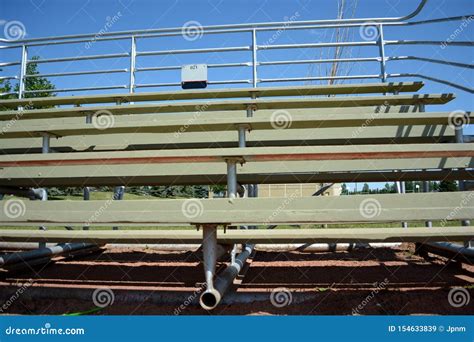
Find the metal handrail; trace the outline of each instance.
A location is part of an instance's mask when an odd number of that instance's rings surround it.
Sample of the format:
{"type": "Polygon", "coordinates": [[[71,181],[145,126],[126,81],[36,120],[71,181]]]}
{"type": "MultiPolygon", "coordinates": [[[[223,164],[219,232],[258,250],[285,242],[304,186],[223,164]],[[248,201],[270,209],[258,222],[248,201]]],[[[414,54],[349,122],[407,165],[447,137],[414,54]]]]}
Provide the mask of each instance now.
{"type": "Polygon", "coordinates": [[[384,26],[393,26],[416,25],[461,20],[465,20],[474,16],[458,16],[418,21],[407,22],[421,12],[428,0],[421,0],[416,9],[406,16],[394,18],[363,18],[330,20],[296,21],[227,25],[219,25],[200,27],[200,34],[219,34],[240,32],[251,33],[251,44],[242,46],[198,48],[151,51],[137,51],[136,44],[137,39],[183,35],[183,27],[174,28],[131,31],[103,32],[99,35],[95,34],[72,35],[29,39],[12,42],[4,39],[0,39],[9,45],[0,46],[0,49],[21,48],[21,60],[0,63],[0,67],[21,65],[19,75],[0,76],[0,80],[19,79],[19,91],[7,94],[17,94],[20,99],[26,94],[39,93],[62,93],[74,91],[87,91],[117,89],[128,89],[131,93],[140,88],[181,86],[179,82],[167,82],[143,84],[137,83],[135,77],[137,73],[171,70],[178,70],[182,67],[176,65],[166,66],[136,67],[136,57],[240,51],[248,51],[252,54],[250,62],[233,62],[209,64],[208,68],[252,67],[252,79],[220,80],[211,80],[208,84],[250,84],[256,88],[259,83],[282,82],[296,82],[329,80],[376,79],[386,82],[388,78],[403,77],[416,77],[447,85],[467,92],[474,93],[473,89],[464,85],[441,79],[416,73],[387,73],[387,63],[402,60],[415,60],[470,69],[474,68],[473,64],[414,56],[385,56],[385,45],[418,45],[473,46],[474,42],[464,41],[394,40],[385,40],[383,34],[384,26]],[[264,44],[257,42],[257,32],[283,30],[318,29],[354,27],[370,27],[376,30],[377,36],[374,40],[294,44],[264,44]],[[335,63],[379,62],[381,71],[375,74],[359,75],[307,77],[286,77],[258,78],[257,66],[288,65],[322,63],[335,63]],[[379,55],[374,57],[265,61],[258,61],[257,51],[291,49],[347,47],[345,46],[379,46],[379,55]],[[55,58],[34,60],[28,59],[28,47],[37,46],[99,42],[113,40],[127,40],[131,41],[130,52],[55,58]],[[39,77],[62,77],[84,75],[107,74],[112,73],[129,73],[129,85],[115,85],[46,90],[25,90],[25,79],[39,77]],[[30,75],[26,73],[28,63],[47,63],[70,62],[100,59],[115,59],[117,58],[128,58],[130,62],[129,68],[58,72],[30,75]]]}
{"type": "MultiPolygon", "coordinates": [[[[400,17],[382,18],[366,18],[350,19],[328,20],[321,20],[303,21],[296,23],[299,25],[339,24],[350,23],[363,23],[369,21],[376,23],[381,23],[396,22],[408,20],[414,17],[421,12],[427,1],[428,0],[421,0],[417,8],[412,12],[405,16],[400,17]]],[[[271,22],[269,23],[232,24],[230,25],[214,25],[203,27],[204,31],[217,30],[238,29],[277,28],[289,24],[286,22],[271,22]]],[[[182,31],[182,27],[177,27],[173,28],[153,29],[133,31],[128,31],[106,32],[102,34],[103,37],[122,36],[134,36],[142,34],[161,33],[171,33],[175,32],[179,33],[182,31]]],[[[61,36],[57,36],[41,38],[36,38],[24,40],[19,40],[16,42],[22,44],[26,43],[42,41],[60,40],[80,38],[93,38],[97,35],[94,33],[90,34],[71,35],[61,36]]],[[[7,39],[0,39],[0,42],[9,42],[7,39]]],[[[290,27],[293,24],[289,23],[290,27]]]]}

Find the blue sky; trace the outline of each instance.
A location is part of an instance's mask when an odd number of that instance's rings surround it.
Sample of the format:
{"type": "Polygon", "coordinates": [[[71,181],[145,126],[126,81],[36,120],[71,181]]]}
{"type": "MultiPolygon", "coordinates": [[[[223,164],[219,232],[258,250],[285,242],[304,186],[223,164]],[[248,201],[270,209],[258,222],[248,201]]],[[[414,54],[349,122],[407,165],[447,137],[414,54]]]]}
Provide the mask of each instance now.
{"type": "MultiPolygon", "coordinates": [[[[333,19],[337,12],[336,0],[269,0],[265,1],[235,0],[164,0],[160,1],[142,0],[67,0],[0,0],[0,37],[9,21],[20,21],[26,29],[26,39],[41,37],[100,32],[115,15],[110,31],[178,27],[190,21],[195,21],[203,25],[284,21],[293,16],[298,20],[333,19]]],[[[224,47],[250,45],[249,33],[226,35],[205,35],[191,43],[181,36],[138,40],[137,51],[180,49],[195,47],[224,47]]],[[[417,61],[397,61],[387,63],[387,73],[409,72],[425,74],[474,87],[474,72],[469,70],[417,61]]],[[[137,58],[137,67],[176,65],[192,63],[250,62],[249,51],[225,53],[143,57],[137,58]]],[[[68,46],[64,45],[32,48],[29,53],[44,58],[126,52],[130,49],[128,41],[92,44],[89,49],[84,43],[68,46]]],[[[437,45],[407,46],[387,46],[386,56],[409,55],[451,60],[472,64],[474,55],[471,47],[448,47],[444,49],[437,45]]],[[[460,26],[461,21],[455,22],[404,27],[388,27],[385,31],[385,40],[407,39],[434,40],[444,41],[460,26]]],[[[359,0],[354,17],[399,17],[411,12],[419,2],[415,0],[359,0]]],[[[474,0],[431,0],[415,20],[420,20],[474,14],[474,0]]],[[[129,67],[128,58],[123,59],[41,64],[39,70],[43,73],[99,69],[120,69],[129,67]]],[[[128,75],[124,73],[88,76],[52,78],[53,83],[59,88],[116,85],[128,84],[128,75]]],[[[266,78],[308,76],[319,76],[325,73],[325,69],[302,65],[294,67],[259,67],[259,77],[266,78]]],[[[332,30],[310,30],[288,31],[282,33],[274,44],[285,44],[297,42],[310,43],[330,41],[332,30]]],[[[473,98],[471,94],[426,80],[423,92],[430,93],[456,92],[458,98],[441,110],[473,110],[473,98]]],[[[315,49],[287,50],[261,51],[258,55],[259,61],[290,59],[318,59],[321,51],[315,49]]],[[[137,73],[137,83],[143,84],[179,81],[179,71],[137,73]]],[[[210,69],[209,79],[251,79],[251,68],[210,69]]],[[[351,74],[376,74],[380,71],[377,63],[367,63],[352,66],[351,74]]],[[[375,56],[379,53],[375,47],[352,48],[352,56],[375,56]]],[[[0,50],[0,62],[19,60],[19,50],[0,50]]],[[[472,40],[473,26],[472,22],[454,37],[458,41],[472,40]]],[[[0,75],[12,75],[18,72],[17,66],[3,69],[0,75]]],[[[260,43],[268,41],[272,33],[260,33],[258,39],[260,43]]],[[[361,41],[360,30],[356,29],[350,33],[353,40],[361,41]]],[[[167,88],[144,88],[136,91],[164,90],[167,88]]],[[[466,133],[474,134],[473,126],[466,128],[466,133]]],[[[261,85],[284,85],[274,83],[261,85]]],[[[434,111],[435,107],[426,109],[434,111]]]]}

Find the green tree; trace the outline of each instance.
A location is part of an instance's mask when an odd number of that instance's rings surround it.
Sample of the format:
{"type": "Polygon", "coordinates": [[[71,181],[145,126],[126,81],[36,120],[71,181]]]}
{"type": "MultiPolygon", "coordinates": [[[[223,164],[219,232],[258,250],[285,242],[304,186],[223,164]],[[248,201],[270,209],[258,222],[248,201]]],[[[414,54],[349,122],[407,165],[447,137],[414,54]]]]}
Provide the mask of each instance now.
{"type": "Polygon", "coordinates": [[[348,195],[349,193],[346,183],[342,183],[341,188],[341,194],[344,195],[348,195]]]}
{"type": "Polygon", "coordinates": [[[442,192],[453,192],[458,190],[457,183],[454,181],[448,181],[444,180],[439,183],[439,191],[442,192]]]}
{"type": "Polygon", "coordinates": [[[366,183],[365,182],[362,189],[362,193],[370,193],[370,188],[368,184],[366,183]]]}

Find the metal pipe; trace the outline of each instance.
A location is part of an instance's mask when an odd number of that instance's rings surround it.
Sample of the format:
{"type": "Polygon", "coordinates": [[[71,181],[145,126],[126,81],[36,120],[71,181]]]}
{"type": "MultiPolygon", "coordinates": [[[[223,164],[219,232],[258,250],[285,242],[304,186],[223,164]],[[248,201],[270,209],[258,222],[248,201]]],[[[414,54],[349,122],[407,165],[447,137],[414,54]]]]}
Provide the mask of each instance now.
{"type": "Polygon", "coordinates": [[[387,61],[408,60],[413,60],[424,61],[433,63],[442,64],[458,67],[465,68],[473,69],[474,68],[474,64],[469,64],[457,62],[448,61],[437,59],[423,57],[411,56],[397,56],[393,57],[389,57],[386,59],[387,61]]]}
{"type": "Polygon", "coordinates": [[[237,177],[236,160],[232,159],[228,159],[227,161],[226,159],[227,167],[227,190],[228,198],[233,199],[237,197],[237,177]]]}
{"type": "Polygon", "coordinates": [[[251,46],[241,46],[237,47],[232,47],[210,48],[191,49],[173,50],[151,51],[144,51],[136,52],[136,56],[150,56],[163,55],[176,54],[199,53],[225,52],[242,51],[247,51],[251,50],[251,46]]]}
{"type": "MultiPolygon", "coordinates": [[[[148,67],[136,68],[135,70],[136,72],[153,71],[164,71],[175,70],[179,70],[183,67],[181,66],[176,65],[174,66],[170,66],[152,67],[148,67]]],[[[248,67],[252,66],[252,63],[248,62],[244,62],[242,63],[229,63],[211,64],[207,64],[207,68],[217,68],[236,67],[248,67]]]]}
{"type": "Polygon", "coordinates": [[[211,291],[208,289],[201,295],[200,299],[200,303],[203,308],[207,310],[211,310],[215,308],[219,303],[224,295],[228,290],[230,286],[234,280],[240,272],[246,262],[248,257],[252,254],[255,245],[245,245],[244,250],[235,258],[235,262],[231,263],[222,273],[220,273],[215,282],[214,287],[211,291]]]}
{"type": "Polygon", "coordinates": [[[258,62],[257,65],[260,66],[275,65],[298,64],[306,64],[329,63],[336,63],[334,62],[340,63],[347,62],[351,63],[358,62],[379,62],[381,58],[377,57],[368,57],[364,58],[339,58],[341,59],[336,58],[328,59],[296,60],[292,61],[288,60],[276,61],[272,61],[258,62]]]}
{"type": "Polygon", "coordinates": [[[206,292],[211,292],[215,291],[214,286],[214,279],[216,267],[217,257],[217,225],[205,225],[202,227],[203,231],[203,264],[205,277],[206,287],[207,287],[206,292]]]}
{"type": "Polygon", "coordinates": [[[391,74],[387,75],[388,78],[409,77],[416,77],[436,82],[442,84],[448,85],[455,88],[471,93],[474,93],[474,89],[455,83],[441,79],[416,73],[402,73],[398,74],[391,74]]]}
{"type": "Polygon", "coordinates": [[[81,75],[98,74],[119,73],[126,72],[129,70],[125,68],[123,69],[119,69],[99,70],[95,71],[93,70],[85,71],[71,72],[59,73],[39,74],[25,75],[26,78],[50,77],[55,77],[70,76],[81,75]]]}
{"type": "Polygon", "coordinates": [[[37,199],[41,199],[45,196],[44,193],[44,189],[21,188],[15,188],[0,186],[0,194],[4,194],[13,195],[19,197],[23,197],[28,198],[31,200],[37,199]]]}
{"type": "Polygon", "coordinates": [[[256,88],[258,83],[257,68],[257,48],[258,50],[257,41],[256,31],[254,28],[252,31],[252,67],[253,83],[253,87],[256,88]]]}
{"type": "Polygon", "coordinates": [[[27,72],[27,68],[28,50],[26,45],[22,45],[21,60],[20,75],[19,79],[18,98],[20,99],[24,97],[25,87],[25,80],[26,82],[25,76],[27,72]]]}
{"type": "Polygon", "coordinates": [[[382,82],[386,82],[386,69],[385,48],[385,44],[382,24],[378,24],[380,25],[377,25],[378,34],[378,38],[377,43],[379,47],[380,61],[381,78],[382,82]]]}
{"type": "Polygon", "coordinates": [[[129,80],[129,92],[133,94],[135,87],[135,79],[136,59],[136,40],[134,36],[131,37],[130,59],[130,68],[129,73],[130,71],[129,80]]]}
{"type": "Polygon", "coordinates": [[[474,263],[474,248],[466,247],[458,244],[447,242],[434,242],[430,243],[422,244],[422,248],[431,253],[440,255],[448,258],[452,258],[459,261],[464,262],[474,263]]]}
{"type": "Polygon", "coordinates": [[[7,255],[0,255],[0,266],[3,266],[41,258],[60,255],[66,253],[83,249],[94,247],[96,247],[96,245],[88,243],[73,243],[67,244],[59,244],[53,247],[48,247],[29,251],[6,254],[7,255]]]}
{"type": "Polygon", "coordinates": [[[126,89],[129,87],[126,85],[120,85],[116,86],[107,86],[93,87],[73,88],[51,89],[30,90],[23,92],[26,93],[52,93],[65,92],[82,91],[101,90],[122,89],[126,89]]]}
{"type": "Polygon", "coordinates": [[[114,53],[116,54],[112,54],[90,55],[84,56],[68,57],[54,58],[48,59],[28,60],[27,64],[28,63],[36,63],[34,64],[46,63],[65,62],[69,61],[90,60],[99,59],[118,58],[122,58],[129,57],[129,53],[114,53]]]}
{"type": "Polygon", "coordinates": [[[255,250],[259,251],[278,252],[287,252],[291,251],[308,252],[326,252],[345,251],[349,251],[357,249],[376,248],[392,248],[401,246],[401,243],[361,243],[356,242],[352,243],[336,243],[328,244],[324,243],[308,244],[259,244],[255,245],[255,250]]]}
{"type": "MultiPolygon", "coordinates": [[[[207,26],[202,28],[204,33],[214,30],[221,29],[234,29],[273,28],[279,29],[282,26],[308,25],[329,24],[334,24],[338,25],[348,23],[360,23],[362,24],[368,22],[383,23],[404,21],[412,18],[419,14],[428,0],[421,0],[416,9],[412,12],[405,16],[398,17],[378,18],[358,18],[346,19],[324,20],[319,20],[292,22],[287,21],[283,22],[261,23],[253,23],[226,25],[219,25],[207,26]]],[[[100,36],[105,38],[109,37],[129,35],[160,33],[169,33],[174,32],[180,35],[183,29],[182,27],[176,27],[174,28],[141,30],[135,31],[127,31],[105,32],[100,36]]],[[[90,34],[68,35],[43,38],[33,38],[16,41],[16,43],[44,42],[46,44],[51,41],[60,40],[65,40],[79,38],[88,38],[95,39],[97,33],[92,33],[90,34]]],[[[0,42],[10,43],[9,39],[0,39],[0,42]]]]}

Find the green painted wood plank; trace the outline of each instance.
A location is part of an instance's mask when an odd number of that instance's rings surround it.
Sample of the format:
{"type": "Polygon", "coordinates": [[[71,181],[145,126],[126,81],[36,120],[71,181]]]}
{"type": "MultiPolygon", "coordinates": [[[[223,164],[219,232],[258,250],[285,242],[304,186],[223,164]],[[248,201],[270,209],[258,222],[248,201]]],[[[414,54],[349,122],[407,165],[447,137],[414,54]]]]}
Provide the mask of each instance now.
{"type": "MultiPolygon", "coordinates": [[[[233,119],[229,118],[200,118],[196,120],[182,119],[178,118],[162,120],[158,118],[152,121],[116,122],[109,120],[102,122],[98,119],[91,124],[81,123],[73,124],[69,123],[59,124],[32,124],[27,120],[20,120],[13,125],[8,122],[4,123],[0,122],[0,129],[3,133],[0,138],[20,138],[36,136],[46,133],[59,137],[79,135],[125,134],[130,132],[141,133],[172,133],[181,134],[185,132],[196,132],[237,131],[239,127],[246,127],[250,130],[277,130],[288,129],[360,127],[361,128],[372,126],[382,126],[447,125],[452,124],[451,113],[447,112],[415,113],[400,113],[390,114],[382,113],[376,114],[372,113],[360,114],[296,114],[288,110],[279,116],[270,114],[258,117],[233,119]]],[[[470,121],[470,113],[466,113],[463,117],[463,122],[468,125],[470,121]]],[[[358,132],[355,128],[353,134],[358,132]]]]}
{"type": "MultiPolygon", "coordinates": [[[[192,199],[101,201],[22,201],[17,199],[1,202],[4,210],[0,212],[0,225],[30,225],[115,226],[172,224],[230,224],[234,225],[249,224],[302,224],[368,222],[383,222],[437,220],[444,220],[448,221],[474,218],[474,192],[391,194],[329,197],[297,197],[293,195],[286,198],[239,198],[231,200],[227,199],[192,199]],[[14,204],[20,210],[12,211],[14,204]]],[[[470,228],[472,233],[474,228],[470,228]]]]}
{"type": "Polygon", "coordinates": [[[423,86],[423,82],[391,82],[389,83],[345,84],[305,86],[277,87],[244,88],[192,90],[187,90],[156,92],[117,94],[51,97],[24,99],[0,100],[0,108],[8,108],[15,109],[19,106],[25,106],[29,105],[42,106],[65,105],[70,104],[74,105],[104,103],[151,101],[167,101],[191,99],[204,99],[249,97],[294,96],[322,95],[339,94],[389,93],[398,92],[414,92],[419,90],[423,86]]]}
{"type": "Polygon", "coordinates": [[[295,108],[320,108],[343,107],[407,105],[424,104],[444,104],[454,99],[454,94],[418,94],[416,95],[358,96],[278,99],[256,99],[234,100],[207,101],[173,102],[157,104],[123,105],[88,107],[60,108],[0,112],[0,120],[8,120],[71,117],[81,117],[100,114],[109,115],[148,114],[164,113],[187,112],[198,113],[202,111],[221,111],[225,110],[244,111],[251,105],[258,110],[263,109],[270,109],[279,110],[295,108]]]}

